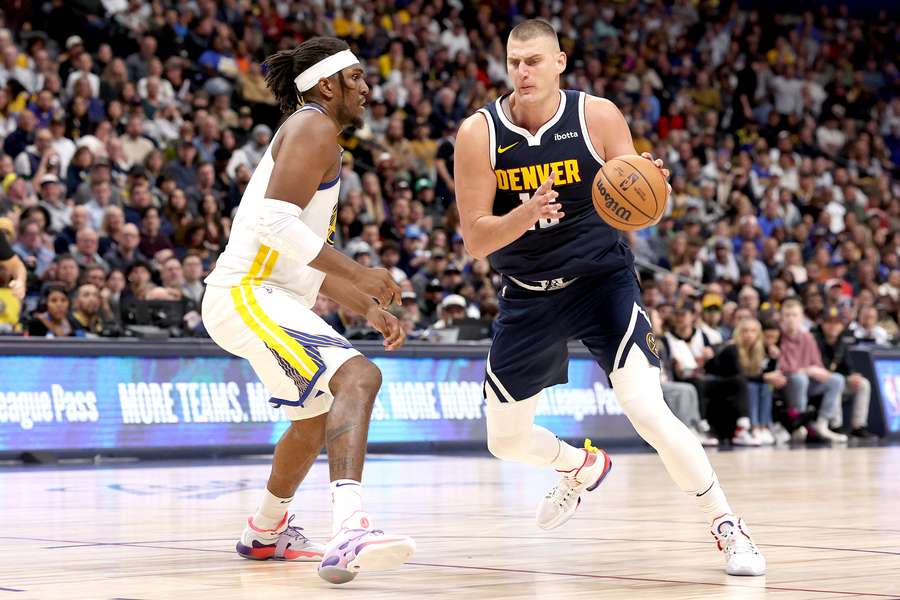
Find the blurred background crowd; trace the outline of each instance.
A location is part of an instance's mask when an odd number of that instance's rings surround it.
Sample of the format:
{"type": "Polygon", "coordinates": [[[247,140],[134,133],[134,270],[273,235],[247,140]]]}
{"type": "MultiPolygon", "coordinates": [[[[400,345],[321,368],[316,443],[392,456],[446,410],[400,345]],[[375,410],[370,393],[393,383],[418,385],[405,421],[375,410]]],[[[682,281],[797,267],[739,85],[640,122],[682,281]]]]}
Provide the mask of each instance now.
{"type": "MultiPolygon", "coordinates": [[[[657,226],[627,235],[641,271],[644,298],[667,360],[668,399],[679,404],[680,416],[711,444],[713,436],[755,445],[785,433],[772,425],[771,392],[789,399],[784,413],[796,438],[842,428],[865,434],[865,414],[847,409],[853,423],[842,423],[834,394],[859,407],[869,383],[854,373],[845,354],[852,343],[897,344],[900,303],[900,83],[896,13],[855,14],[845,5],[792,14],[743,8],[728,2],[445,1],[99,0],[20,2],[0,22],[0,229],[29,269],[28,293],[22,304],[5,288],[9,275],[0,272],[0,334],[39,336],[204,336],[199,309],[205,276],[226,244],[233,212],[282,115],[264,84],[264,57],[316,35],[340,35],[366,63],[371,95],[365,127],[346,132],[336,246],[361,263],[389,268],[405,293],[396,312],[411,337],[450,342],[489,337],[497,309],[497,276],[486,263],[466,256],[454,200],[453,149],[458,122],[508,90],[504,42],[507,31],[523,18],[543,17],[556,27],[569,62],[561,85],[608,98],[619,106],[631,126],[636,149],[662,158],[671,171],[673,192],[667,215],[657,226]],[[804,420],[809,397],[827,423],[804,420]],[[720,424],[709,401],[728,397],[720,424]]],[[[375,337],[362,318],[321,297],[314,310],[350,339],[375,337]]]]}

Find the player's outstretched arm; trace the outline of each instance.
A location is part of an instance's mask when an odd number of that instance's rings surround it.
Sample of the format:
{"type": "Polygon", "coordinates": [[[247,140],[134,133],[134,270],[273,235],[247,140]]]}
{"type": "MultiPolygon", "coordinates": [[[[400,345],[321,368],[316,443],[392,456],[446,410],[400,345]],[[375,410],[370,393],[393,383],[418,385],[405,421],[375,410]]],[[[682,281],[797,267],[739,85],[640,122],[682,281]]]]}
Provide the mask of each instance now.
{"type": "Polygon", "coordinates": [[[491,152],[487,122],[482,114],[476,114],[463,121],[457,136],[454,158],[454,177],[463,238],[468,252],[476,258],[483,258],[518,239],[540,219],[558,219],[562,217],[561,205],[555,201],[559,194],[552,188],[555,173],[545,181],[530,199],[503,216],[493,216],[493,205],[496,189],[496,180],[489,158],[491,152]]]}
{"type": "Polygon", "coordinates": [[[337,128],[331,120],[319,115],[310,115],[304,118],[287,121],[272,147],[274,166],[255,228],[257,233],[266,244],[299,262],[352,283],[360,292],[384,305],[399,299],[401,291],[385,269],[367,269],[328,245],[301,220],[300,216],[327,175],[336,170],[339,152],[336,142],[337,128]]]}

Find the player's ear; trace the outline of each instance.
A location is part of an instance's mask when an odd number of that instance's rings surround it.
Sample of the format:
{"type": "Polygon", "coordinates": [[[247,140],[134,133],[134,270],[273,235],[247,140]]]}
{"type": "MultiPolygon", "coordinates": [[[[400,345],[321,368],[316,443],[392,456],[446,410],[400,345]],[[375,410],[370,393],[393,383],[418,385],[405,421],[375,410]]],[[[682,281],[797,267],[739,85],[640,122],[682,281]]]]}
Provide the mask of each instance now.
{"type": "Polygon", "coordinates": [[[318,82],[317,87],[320,94],[325,100],[329,100],[335,97],[336,93],[336,82],[334,76],[330,77],[324,78],[318,82]]]}
{"type": "Polygon", "coordinates": [[[561,74],[565,71],[567,64],[567,57],[566,53],[561,51],[558,55],[557,60],[557,65],[558,73],[561,74]]]}

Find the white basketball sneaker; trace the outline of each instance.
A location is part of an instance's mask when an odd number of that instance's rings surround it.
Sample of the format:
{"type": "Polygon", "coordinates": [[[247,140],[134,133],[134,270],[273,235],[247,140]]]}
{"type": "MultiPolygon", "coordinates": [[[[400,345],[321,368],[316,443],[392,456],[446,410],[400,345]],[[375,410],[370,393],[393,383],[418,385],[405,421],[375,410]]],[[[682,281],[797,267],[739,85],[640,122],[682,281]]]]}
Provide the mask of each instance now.
{"type": "Polygon", "coordinates": [[[373,528],[369,514],[358,511],[345,520],[342,527],[328,543],[318,569],[319,576],[332,583],[339,584],[346,583],[354,579],[360,571],[378,572],[396,568],[408,560],[416,550],[416,543],[409,536],[387,534],[382,530],[373,528]]]}
{"type": "Polygon", "coordinates": [[[248,518],[246,526],[236,546],[236,550],[242,557],[253,560],[270,560],[312,562],[318,562],[323,558],[324,547],[309,540],[302,532],[302,528],[291,525],[295,515],[285,514],[284,518],[274,529],[268,530],[257,528],[252,521],[252,517],[248,518]]]}
{"type": "Polygon", "coordinates": [[[564,473],[559,481],[540,502],[537,511],[536,518],[538,526],[543,529],[552,529],[560,526],[570,519],[580,504],[581,500],[580,494],[584,491],[592,491],[599,486],[609,472],[612,466],[611,459],[605,451],[591,446],[591,440],[587,439],[583,450],[585,454],[584,461],[580,467],[564,473]]]}
{"type": "Polygon", "coordinates": [[[724,552],[726,559],[726,574],[740,576],[760,576],[766,573],[766,561],[751,538],[749,529],[741,518],[731,514],[725,514],[713,521],[710,530],[717,542],[718,549],[724,552]]]}

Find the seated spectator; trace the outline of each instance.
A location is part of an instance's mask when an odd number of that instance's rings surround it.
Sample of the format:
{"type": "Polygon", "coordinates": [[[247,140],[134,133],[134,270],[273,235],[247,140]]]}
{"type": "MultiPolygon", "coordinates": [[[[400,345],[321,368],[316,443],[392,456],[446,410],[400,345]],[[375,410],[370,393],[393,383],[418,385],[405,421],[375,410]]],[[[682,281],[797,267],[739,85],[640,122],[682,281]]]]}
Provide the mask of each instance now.
{"type": "Polygon", "coordinates": [[[55,257],[54,252],[42,243],[42,239],[40,225],[35,221],[27,219],[20,220],[18,231],[18,241],[13,245],[13,249],[31,272],[39,278],[43,277],[48,268],[52,265],[55,257]]]}
{"type": "Polygon", "coordinates": [[[98,265],[107,270],[109,266],[106,262],[99,254],[99,238],[97,232],[89,226],[84,226],[77,231],[76,240],[72,255],[79,266],[83,268],[89,265],[98,265]]]}
{"type": "Polygon", "coordinates": [[[873,306],[867,306],[860,309],[858,319],[850,324],[849,330],[858,343],[866,343],[885,346],[890,345],[890,339],[885,328],[878,324],[878,309],[873,306]]]}
{"type": "Polygon", "coordinates": [[[198,256],[190,254],[182,260],[182,271],[184,279],[182,286],[182,291],[185,297],[189,298],[198,306],[200,306],[205,289],[202,279],[204,274],[202,262],[198,256]]]}
{"type": "MultiPolygon", "coordinates": [[[[850,436],[866,439],[876,437],[867,429],[871,395],[871,384],[864,376],[853,370],[850,361],[850,347],[855,341],[852,335],[847,335],[838,309],[830,306],[821,325],[815,329],[813,333],[826,368],[831,371],[843,375],[846,381],[845,395],[851,402],[851,421],[849,431],[850,436]]],[[[843,425],[843,410],[839,410],[830,423],[831,428],[841,430],[843,425]]]]}
{"type": "Polygon", "coordinates": [[[86,333],[86,337],[94,337],[104,335],[112,335],[113,332],[108,329],[108,325],[111,319],[108,315],[104,315],[99,289],[94,284],[86,283],[78,287],[73,304],[72,317],[86,333]]]}
{"type": "Polygon", "coordinates": [[[700,329],[707,338],[710,345],[717,346],[723,342],[722,317],[723,299],[719,294],[709,293],[704,295],[701,301],[702,313],[700,325],[700,329]]]}
{"type": "Polygon", "coordinates": [[[173,249],[173,244],[167,235],[161,230],[162,224],[158,209],[152,206],[145,209],[141,221],[141,238],[138,248],[141,254],[145,256],[153,256],[162,249],[173,249]]]}
{"type": "Polygon", "coordinates": [[[104,256],[105,261],[109,264],[111,269],[115,269],[125,271],[134,263],[138,261],[147,261],[146,256],[141,253],[138,248],[140,243],[140,233],[136,225],[132,223],[127,223],[122,226],[116,240],[116,246],[104,256]]]}
{"type": "Polygon", "coordinates": [[[55,284],[49,284],[42,295],[42,301],[37,313],[28,322],[26,328],[26,335],[30,337],[61,337],[84,336],[84,331],[80,323],[69,314],[70,304],[69,295],[63,286],[55,284]]]}
{"type": "Polygon", "coordinates": [[[718,439],[710,434],[710,427],[707,421],[701,417],[699,396],[696,388],[690,383],[675,381],[672,363],[665,340],[665,335],[662,318],[658,310],[650,309],[650,315],[654,334],[660,342],[657,347],[659,353],[661,385],[665,402],[680,421],[686,425],[704,446],[718,446],[718,439]]]}
{"type": "MultiPolygon", "coordinates": [[[[802,304],[796,299],[790,298],[784,301],[781,311],[782,338],[780,344],[781,353],[778,366],[787,378],[785,392],[789,407],[801,415],[806,412],[810,395],[825,393],[816,420],[811,423],[810,429],[821,439],[828,442],[847,442],[847,436],[832,432],[829,428],[829,422],[836,417],[841,408],[841,398],[845,385],[845,377],[838,373],[832,373],[824,368],[819,350],[814,338],[809,332],[802,330],[803,316],[802,304]]],[[[807,428],[801,425],[794,432],[794,439],[800,441],[806,438],[807,428]]]]}

